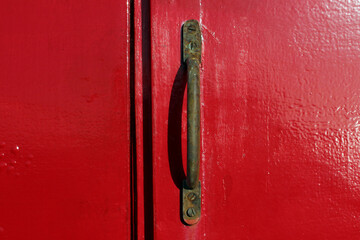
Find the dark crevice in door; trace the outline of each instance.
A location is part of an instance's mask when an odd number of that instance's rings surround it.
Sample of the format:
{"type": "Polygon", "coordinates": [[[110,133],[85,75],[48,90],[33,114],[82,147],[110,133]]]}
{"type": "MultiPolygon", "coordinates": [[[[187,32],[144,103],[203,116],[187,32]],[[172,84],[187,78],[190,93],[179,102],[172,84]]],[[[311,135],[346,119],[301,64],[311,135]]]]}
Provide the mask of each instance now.
{"type": "Polygon", "coordinates": [[[136,156],[136,128],[135,105],[135,46],[134,35],[135,31],[134,18],[134,1],[130,0],[130,53],[129,59],[130,63],[130,109],[130,182],[131,212],[131,239],[134,240],[138,239],[137,232],[137,179],[137,169],[136,165],[137,161],[136,156]]]}
{"type": "Polygon", "coordinates": [[[151,90],[152,92],[151,83],[151,34],[150,30],[151,25],[150,8],[150,0],[143,0],[141,4],[142,20],[142,62],[143,76],[142,80],[143,92],[143,160],[143,164],[144,208],[144,223],[145,227],[144,232],[146,240],[150,240],[154,239],[154,218],[153,195],[153,170],[152,135],[152,97],[151,90]]]}
{"type": "Polygon", "coordinates": [[[138,184],[143,184],[144,194],[144,234],[146,240],[154,240],[154,219],[153,196],[153,167],[152,162],[153,158],[152,149],[152,126],[151,71],[151,54],[150,11],[150,0],[145,0],[141,1],[141,8],[142,28],[141,32],[142,36],[142,81],[142,91],[143,97],[142,101],[143,109],[143,114],[142,118],[143,122],[143,183],[137,182],[136,135],[135,86],[135,23],[134,19],[135,15],[134,11],[134,0],[130,0],[130,5],[130,87],[130,117],[131,122],[130,126],[131,144],[131,197],[132,201],[131,210],[132,216],[131,223],[131,238],[134,240],[138,239],[138,231],[137,224],[139,219],[137,219],[137,188],[138,184]]]}

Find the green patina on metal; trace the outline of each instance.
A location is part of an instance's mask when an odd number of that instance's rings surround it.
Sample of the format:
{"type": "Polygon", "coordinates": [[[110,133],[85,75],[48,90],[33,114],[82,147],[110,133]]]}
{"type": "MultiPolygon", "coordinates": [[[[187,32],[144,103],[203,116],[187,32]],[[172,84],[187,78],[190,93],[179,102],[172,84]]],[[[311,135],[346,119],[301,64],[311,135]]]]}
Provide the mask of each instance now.
{"type": "Polygon", "coordinates": [[[201,50],[202,44],[200,27],[198,21],[194,20],[188,20],[183,26],[183,60],[187,67],[187,118],[187,178],[183,185],[182,194],[182,212],[184,223],[191,225],[196,223],[200,220],[201,206],[201,192],[199,178],[200,143],[200,76],[201,50]]]}

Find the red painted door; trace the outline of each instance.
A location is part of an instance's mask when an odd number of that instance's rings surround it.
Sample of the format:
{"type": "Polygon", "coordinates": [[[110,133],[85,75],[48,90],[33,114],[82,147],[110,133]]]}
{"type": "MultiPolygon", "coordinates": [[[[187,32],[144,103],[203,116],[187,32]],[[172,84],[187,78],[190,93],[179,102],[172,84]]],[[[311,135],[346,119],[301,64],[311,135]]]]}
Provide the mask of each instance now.
{"type": "Polygon", "coordinates": [[[138,183],[145,183],[139,186],[138,204],[139,238],[163,240],[198,239],[260,239],[292,240],[309,239],[360,239],[360,146],[359,142],[360,86],[360,34],[359,30],[360,6],[358,1],[299,0],[295,1],[251,1],[219,0],[215,1],[187,0],[137,1],[135,6],[136,40],[136,57],[143,61],[137,65],[136,80],[138,151],[138,183]],[[202,211],[200,223],[190,227],[183,224],[180,219],[180,190],[186,167],[186,70],[181,64],[181,26],[188,19],[198,19],[201,25],[203,37],[201,73],[201,147],[200,179],[202,183],[202,211]]]}
{"type": "Polygon", "coordinates": [[[129,154],[130,150],[129,133],[129,41],[128,1],[122,0],[91,1],[3,0],[0,4],[0,239],[9,240],[51,239],[70,240],[130,239],[130,187],[129,154]]]}

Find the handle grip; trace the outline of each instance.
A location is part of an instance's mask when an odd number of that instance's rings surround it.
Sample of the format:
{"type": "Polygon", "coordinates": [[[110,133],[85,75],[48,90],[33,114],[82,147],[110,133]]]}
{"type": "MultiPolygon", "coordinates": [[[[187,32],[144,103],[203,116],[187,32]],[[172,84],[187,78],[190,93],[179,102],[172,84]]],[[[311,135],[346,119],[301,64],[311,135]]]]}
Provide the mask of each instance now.
{"type": "Polygon", "coordinates": [[[186,184],[190,189],[194,189],[197,185],[199,181],[199,170],[200,148],[200,88],[199,63],[198,59],[193,58],[189,58],[186,62],[187,62],[187,73],[188,77],[187,96],[187,173],[186,184]]]}

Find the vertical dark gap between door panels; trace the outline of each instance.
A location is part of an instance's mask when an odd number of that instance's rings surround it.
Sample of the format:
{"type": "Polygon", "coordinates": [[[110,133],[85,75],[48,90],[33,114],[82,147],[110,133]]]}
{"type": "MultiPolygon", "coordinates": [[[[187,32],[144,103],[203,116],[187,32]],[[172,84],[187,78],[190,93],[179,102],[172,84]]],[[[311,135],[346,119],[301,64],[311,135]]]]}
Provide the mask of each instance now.
{"type": "Polygon", "coordinates": [[[130,61],[129,68],[130,66],[130,181],[131,211],[131,240],[137,240],[137,184],[136,161],[137,163],[136,154],[136,127],[135,104],[135,40],[134,32],[135,34],[134,15],[134,0],[130,0],[130,53],[129,59],[130,61]]]}
{"type": "Polygon", "coordinates": [[[152,104],[151,71],[151,35],[150,28],[151,30],[150,0],[142,0],[141,4],[142,30],[142,52],[143,86],[143,160],[144,160],[143,164],[144,208],[144,225],[145,227],[144,232],[146,240],[150,240],[154,239],[154,218],[153,195],[153,166],[152,159],[153,161],[152,145],[152,104]]]}
{"type": "MultiPolygon", "coordinates": [[[[141,31],[142,37],[142,95],[143,114],[142,118],[143,122],[143,178],[144,200],[144,234],[146,240],[150,240],[154,239],[153,231],[154,225],[153,216],[153,188],[152,155],[152,121],[151,76],[151,66],[150,21],[150,0],[141,0],[141,23],[142,27],[141,31]]],[[[131,157],[131,211],[131,240],[138,240],[137,217],[137,184],[142,184],[137,182],[136,147],[136,127],[135,94],[135,26],[134,0],[130,0],[130,113],[131,157]]]]}

